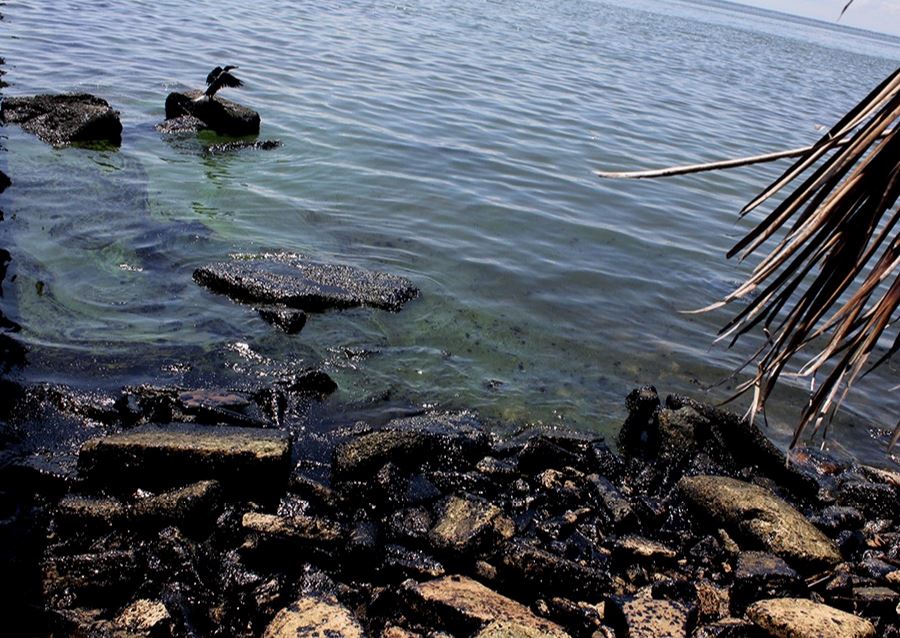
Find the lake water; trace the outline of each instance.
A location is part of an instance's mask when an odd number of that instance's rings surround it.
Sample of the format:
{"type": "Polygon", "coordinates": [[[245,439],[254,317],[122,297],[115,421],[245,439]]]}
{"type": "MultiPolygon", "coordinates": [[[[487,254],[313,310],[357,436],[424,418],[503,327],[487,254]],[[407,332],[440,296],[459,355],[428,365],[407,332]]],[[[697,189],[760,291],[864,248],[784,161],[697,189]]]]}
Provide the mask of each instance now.
{"type": "MultiPolygon", "coordinates": [[[[53,149],[15,127],[7,127],[3,162],[15,185],[0,197],[0,240],[14,255],[15,286],[5,285],[1,309],[24,326],[19,336],[31,348],[22,379],[111,388],[142,382],[192,384],[262,382],[307,366],[323,366],[341,386],[328,405],[369,405],[375,415],[397,405],[476,409],[488,419],[514,426],[557,423],[611,434],[623,420],[625,393],[643,383],[709,400],[723,399],[729,384],[717,386],[754,346],[749,340],[731,351],[711,342],[733,309],[692,317],[678,312],[707,305],[732,290],[752,265],[727,262],[723,254],[747,227],[736,211],[783,168],[777,164],[654,181],[600,181],[594,169],[624,170],[706,161],[806,145],[899,64],[900,39],[713,1],[446,1],[186,2],[163,0],[125,2],[21,1],[4,5],[3,40],[9,95],[79,90],[102,96],[121,112],[125,136],[119,150],[53,149]],[[235,252],[285,250],[404,275],[420,286],[423,295],[398,314],[359,309],[313,316],[301,334],[288,337],[260,320],[251,309],[210,293],[191,282],[193,268],[235,252]],[[215,139],[169,141],[155,131],[168,91],[201,87],[211,67],[237,63],[245,88],[223,93],[262,114],[262,137],[283,142],[279,149],[210,156],[200,150],[215,139]]],[[[835,441],[862,459],[883,462],[884,429],[900,412],[896,361],[861,382],[836,427],[835,441]]],[[[769,406],[769,432],[782,445],[806,396],[799,386],[784,389],[769,406]]]]}

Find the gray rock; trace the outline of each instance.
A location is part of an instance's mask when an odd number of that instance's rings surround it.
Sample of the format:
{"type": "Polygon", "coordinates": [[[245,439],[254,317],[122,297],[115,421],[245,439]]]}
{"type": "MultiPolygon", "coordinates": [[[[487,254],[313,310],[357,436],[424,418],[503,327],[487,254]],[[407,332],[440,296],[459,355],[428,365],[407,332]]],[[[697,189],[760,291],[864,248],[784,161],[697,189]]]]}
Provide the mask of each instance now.
{"type": "Polygon", "coordinates": [[[478,582],[463,576],[448,576],[443,578],[422,583],[407,581],[403,588],[405,596],[412,609],[419,617],[436,621],[455,635],[468,635],[483,630],[495,621],[503,621],[528,628],[529,636],[542,636],[546,638],[567,638],[568,634],[558,625],[535,615],[527,607],[488,588],[478,582]]]}
{"type": "Polygon", "coordinates": [[[380,468],[389,462],[400,468],[416,470],[426,465],[433,465],[443,469],[455,469],[476,463],[489,449],[489,437],[478,421],[466,414],[431,414],[420,416],[393,420],[381,429],[363,434],[340,445],[335,449],[332,470],[336,479],[369,478],[380,468]]]}
{"type": "Polygon", "coordinates": [[[331,596],[303,596],[293,604],[277,613],[263,634],[263,638],[296,638],[300,636],[307,638],[362,638],[366,635],[360,623],[347,609],[331,596]]]}
{"type": "Polygon", "coordinates": [[[228,489],[247,494],[275,495],[288,478],[290,455],[290,438],[280,432],[250,428],[213,427],[184,424],[173,424],[166,426],[144,426],[119,434],[90,440],[82,446],[79,456],[79,471],[90,483],[99,483],[117,490],[138,486],[151,488],[162,485],[176,485],[204,480],[218,480],[228,489]]]}
{"type": "Polygon", "coordinates": [[[793,507],[764,488],[730,478],[717,476],[697,476],[682,478],[677,485],[687,501],[729,532],[754,548],[764,549],[781,557],[802,569],[814,569],[824,566],[830,566],[840,562],[841,556],[836,546],[793,507]]]}
{"type": "Polygon", "coordinates": [[[156,126],[156,130],[161,133],[170,134],[196,133],[207,127],[203,121],[191,115],[184,115],[168,119],[156,126]]]}
{"type": "Polygon", "coordinates": [[[113,110],[105,100],[88,94],[65,94],[63,95],[41,95],[26,97],[11,97],[4,99],[0,111],[0,119],[5,123],[18,123],[25,130],[36,135],[42,140],[55,146],[61,146],[72,143],[107,142],[117,145],[121,143],[122,126],[117,111],[113,110]]]}
{"type": "Polygon", "coordinates": [[[196,100],[202,95],[201,91],[195,90],[184,92],[173,92],[166,98],[165,107],[167,120],[188,116],[192,116],[203,122],[206,128],[211,129],[220,134],[238,136],[259,134],[260,125],[260,117],[257,112],[241,105],[218,97],[196,100]]]}
{"type": "Polygon", "coordinates": [[[276,304],[312,312],[361,306],[397,311],[408,301],[418,296],[419,292],[409,279],[380,272],[364,270],[353,266],[317,262],[295,254],[278,253],[237,258],[231,261],[207,265],[194,271],[193,277],[196,282],[215,292],[225,294],[239,302],[259,304],[276,304]]]}
{"type": "Polygon", "coordinates": [[[875,638],[875,626],[869,621],[826,605],[815,603],[806,599],[790,598],[781,598],[760,601],[750,606],[747,611],[748,618],[758,626],[767,631],[774,638],[875,638]]]}

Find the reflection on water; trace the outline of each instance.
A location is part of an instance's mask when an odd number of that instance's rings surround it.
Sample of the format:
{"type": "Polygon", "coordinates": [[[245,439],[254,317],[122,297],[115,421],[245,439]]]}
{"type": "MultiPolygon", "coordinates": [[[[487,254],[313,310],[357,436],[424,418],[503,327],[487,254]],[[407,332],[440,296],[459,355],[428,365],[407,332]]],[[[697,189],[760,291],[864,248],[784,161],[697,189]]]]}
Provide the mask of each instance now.
{"type": "MultiPolygon", "coordinates": [[[[714,388],[753,348],[751,340],[732,351],[710,344],[728,312],[691,317],[677,311],[704,306],[731,290],[753,265],[725,263],[723,254],[752,221],[737,222],[736,211],[779,170],[777,165],[651,182],[600,182],[591,169],[629,169],[704,161],[806,144],[898,64],[900,41],[716,2],[613,1],[372,3],[343,2],[160,2],[123,5],[115,31],[108,28],[110,9],[90,3],[16,3],[7,7],[8,95],[64,89],[97,93],[120,109],[125,129],[121,150],[51,149],[15,128],[8,129],[8,167],[16,186],[1,197],[4,241],[13,244],[18,280],[15,299],[3,298],[3,311],[24,326],[21,336],[31,347],[25,378],[114,386],[145,381],[238,385],[322,364],[341,386],[334,403],[384,399],[450,408],[473,407],[494,420],[567,424],[607,432],[621,423],[623,397],[632,386],[653,381],[661,390],[717,399],[727,396],[730,382],[714,388]],[[288,336],[262,322],[251,309],[204,291],[190,280],[193,268],[231,253],[286,250],[406,275],[423,290],[423,296],[398,314],[358,310],[313,316],[300,335],[288,336]],[[280,149],[222,154],[203,153],[215,136],[166,138],[155,131],[168,91],[200,86],[211,67],[239,63],[246,86],[227,95],[261,112],[264,138],[281,140],[280,149]]],[[[866,459],[882,458],[876,425],[890,423],[898,411],[896,362],[866,381],[840,423],[844,444],[866,459]]],[[[782,390],[770,406],[771,434],[782,444],[804,396],[799,386],[782,390]]]]}

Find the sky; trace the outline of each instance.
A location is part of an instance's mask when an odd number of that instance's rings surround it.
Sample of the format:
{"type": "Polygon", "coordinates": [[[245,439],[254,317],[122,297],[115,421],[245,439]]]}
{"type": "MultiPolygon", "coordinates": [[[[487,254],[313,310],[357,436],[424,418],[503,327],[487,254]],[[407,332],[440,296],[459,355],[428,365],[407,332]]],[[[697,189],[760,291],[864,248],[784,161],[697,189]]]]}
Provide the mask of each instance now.
{"type": "MultiPolygon", "coordinates": [[[[849,26],[900,36],[900,0],[855,0],[839,22],[849,26]]],[[[847,0],[731,0],[739,3],[832,22],[836,21],[847,0]]]]}

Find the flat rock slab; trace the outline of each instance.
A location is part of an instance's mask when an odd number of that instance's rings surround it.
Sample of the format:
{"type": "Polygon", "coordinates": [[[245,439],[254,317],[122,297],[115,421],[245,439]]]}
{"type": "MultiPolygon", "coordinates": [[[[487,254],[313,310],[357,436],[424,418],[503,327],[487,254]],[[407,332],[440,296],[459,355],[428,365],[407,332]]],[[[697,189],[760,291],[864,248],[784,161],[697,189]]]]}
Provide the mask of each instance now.
{"type": "Polygon", "coordinates": [[[330,597],[303,596],[293,604],[277,613],[263,634],[263,638],[296,638],[301,636],[305,638],[362,638],[366,635],[361,625],[346,608],[330,597]]]}
{"type": "Polygon", "coordinates": [[[203,123],[205,128],[211,129],[220,134],[237,136],[250,135],[258,135],[260,128],[260,117],[258,112],[236,103],[218,97],[197,99],[204,93],[198,90],[184,92],[174,92],[168,95],[165,103],[166,119],[170,120],[190,116],[203,123]]]}
{"type": "Polygon", "coordinates": [[[298,255],[281,253],[239,258],[230,261],[203,266],[194,271],[193,277],[196,282],[215,292],[223,293],[240,302],[255,304],[276,304],[307,311],[319,312],[330,309],[366,306],[397,311],[408,301],[418,296],[419,291],[408,279],[386,273],[366,270],[346,265],[317,262],[298,255]]]}
{"type": "Polygon", "coordinates": [[[79,470],[90,482],[104,484],[114,489],[136,486],[175,485],[204,480],[219,480],[224,487],[243,492],[258,491],[265,493],[277,492],[277,487],[287,481],[290,458],[290,438],[280,432],[250,428],[200,426],[191,424],[172,424],[167,426],[144,426],[119,434],[90,440],[82,446],[79,456],[79,470]]]}
{"type": "Polygon", "coordinates": [[[682,478],[678,484],[680,491],[690,503],[739,538],[783,558],[798,568],[814,569],[835,564],[841,561],[841,555],[834,543],[789,504],[762,487],[726,477],[716,476],[696,476],[682,478]]]}
{"type": "Polygon", "coordinates": [[[57,146],[80,142],[107,142],[117,145],[121,143],[122,127],[118,112],[112,109],[105,100],[88,94],[65,94],[61,95],[41,95],[25,97],[11,97],[4,100],[0,109],[0,119],[6,123],[17,123],[25,130],[36,135],[45,142],[57,146]]]}
{"type": "Polygon", "coordinates": [[[807,599],[789,598],[762,600],[747,608],[748,618],[775,638],[875,638],[875,626],[869,621],[826,605],[815,603],[807,599]]]}
{"type": "MultiPolygon", "coordinates": [[[[406,583],[405,590],[409,601],[427,624],[438,623],[455,635],[468,635],[485,630],[495,621],[502,621],[518,628],[517,635],[538,638],[565,638],[569,635],[557,624],[537,616],[522,604],[497,593],[478,582],[463,576],[449,576],[424,583],[406,583]]],[[[510,633],[496,633],[502,628],[496,627],[489,634],[497,638],[510,633]]]]}

